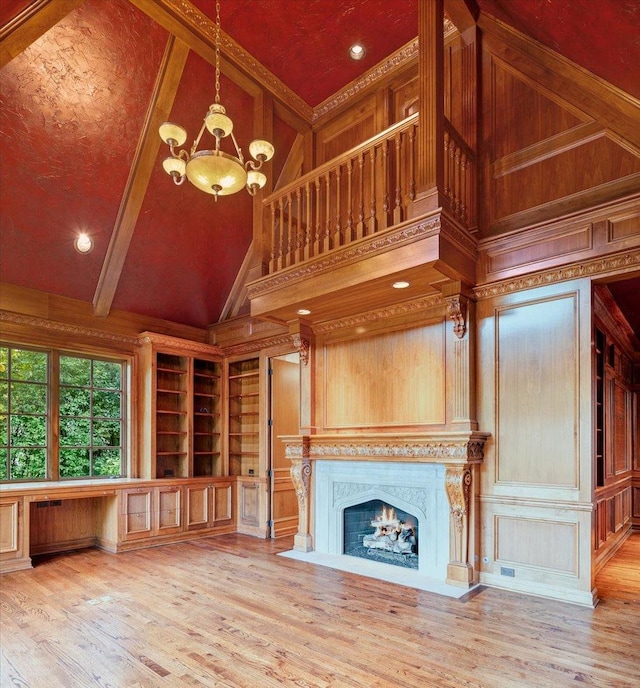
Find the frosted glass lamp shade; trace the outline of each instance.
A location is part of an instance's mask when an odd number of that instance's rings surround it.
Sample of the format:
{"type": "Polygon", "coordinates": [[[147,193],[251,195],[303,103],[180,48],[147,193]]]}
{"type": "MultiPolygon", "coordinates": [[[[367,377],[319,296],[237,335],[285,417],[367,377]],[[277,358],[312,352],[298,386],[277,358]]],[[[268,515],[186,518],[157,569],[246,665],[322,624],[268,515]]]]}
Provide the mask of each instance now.
{"type": "Polygon", "coordinates": [[[272,144],[263,140],[254,140],[249,145],[249,151],[251,155],[255,160],[264,161],[268,161],[273,157],[275,150],[272,144]]]}
{"type": "Polygon", "coordinates": [[[184,160],[180,158],[174,157],[167,157],[163,162],[163,167],[166,173],[171,175],[174,173],[181,177],[185,174],[186,170],[186,164],[184,160]]]}
{"type": "Polygon", "coordinates": [[[253,188],[258,189],[262,189],[265,185],[267,180],[266,175],[259,171],[253,170],[249,170],[247,177],[247,186],[251,189],[253,188]]]}
{"type": "Polygon", "coordinates": [[[159,132],[160,136],[165,143],[170,144],[172,141],[174,145],[181,146],[183,145],[187,138],[187,133],[185,129],[179,125],[169,122],[164,122],[159,128],[159,132]]]}
{"type": "Polygon", "coordinates": [[[238,159],[221,151],[204,150],[194,154],[186,166],[186,175],[190,182],[202,191],[218,196],[230,195],[242,189],[247,184],[247,173],[238,159]]]}
{"type": "Polygon", "coordinates": [[[205,126],[211,134],[220,138],[223,138],[229,135],[233,129],[233,123],[231,119],[227,117],[225,108],[219,104],[214,104],[210,106],[208,113],[205,118],[205,126]]]}

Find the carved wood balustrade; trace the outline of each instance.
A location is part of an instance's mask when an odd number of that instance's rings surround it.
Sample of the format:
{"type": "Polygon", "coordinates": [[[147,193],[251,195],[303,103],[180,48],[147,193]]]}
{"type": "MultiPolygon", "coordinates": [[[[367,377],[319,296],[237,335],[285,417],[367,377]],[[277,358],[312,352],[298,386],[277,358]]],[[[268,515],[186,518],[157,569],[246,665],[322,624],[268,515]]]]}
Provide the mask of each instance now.
{"type": "MultiPolygon", "coordinates": [[[[418,113],[416,113],[367,141],[319,167],[264,199],[264,214],[271,254],[268,264],[268,274],[272,274],[392,227],[410,218],[409,209],[416,197],[418,113]]],[[[449,212],[467,230],[475,227],[475,161],[473,152],[447,121],[444,136],[445,161],[444,197],[450,205],[449,212]]]]}

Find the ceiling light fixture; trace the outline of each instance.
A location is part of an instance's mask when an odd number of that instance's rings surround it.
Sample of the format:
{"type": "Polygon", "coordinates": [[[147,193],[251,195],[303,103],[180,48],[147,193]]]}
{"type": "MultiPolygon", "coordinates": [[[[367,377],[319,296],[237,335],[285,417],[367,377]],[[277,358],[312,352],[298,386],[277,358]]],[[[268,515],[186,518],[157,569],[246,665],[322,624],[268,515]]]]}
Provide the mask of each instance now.
{"type": "Polygon", "coordinates": [[[397,281],[392,284],[392,287],[396,289],[402,289],[406,288],[410,286],[410,283],[407,281],[397,281]]]}
{"type": "Polygon", "coordinates": [[[349,52],[350,57],[354,60],[360,60],[364,58],[366,51],[364,47],[357,43],[350,47],[349,52]]]}
{"type": "Polygon", "coordinates": [[[163,168],[172,178],[176,185],[181,185],[186,178],[199,189],[216,197],[234,194],[244,187],[253,197],[266,183],[267,179],[264,173],[259,171],[263,163],[269,161],[275,153],[272,143],[261,140],[254,140],[249,145],[249,153],[254,159],[245,161],[241,150],[233,133],[233,121],[226,115],[226,111],[220,102],[220,3],[216,2],[215,100],[206,113],[202,127],[189,152],[184,149],[176,151],[176,147],[182,146],[187,138],[187,131],[179,125],[169,122],[163,123],[159,128],[160,138],[169,145],[171,156],[163,160],[163,168]],[[215,148],[211,150],[197,150],[205,128],[215,137],[215,148]],[[231,136],[235,149],[235,155],[226,153],[220,150],[220,139],[231,136]]]}
{"type": "Polygon", "coordinates": [[[89,235],[85,233],[79,233],[74,242],[75,249],[80,253],[86,254],[90,252],[93,248],[93,241],[89,235]]]}
{"type": "Polygon", "coordinates": [[[302,316],[311,314],[311,312],[309,309],[301,308],[296,311],[298,315],[302,315],[302,316]]]}

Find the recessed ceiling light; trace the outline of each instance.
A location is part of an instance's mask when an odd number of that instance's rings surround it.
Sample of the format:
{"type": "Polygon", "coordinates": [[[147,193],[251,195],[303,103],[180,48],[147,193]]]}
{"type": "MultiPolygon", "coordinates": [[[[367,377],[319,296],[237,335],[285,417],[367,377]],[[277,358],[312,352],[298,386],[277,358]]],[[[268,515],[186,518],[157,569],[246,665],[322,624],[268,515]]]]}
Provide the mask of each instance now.
{"type": "Polygon", "coordinates": [[[357,43],[350,47],[349,52],[350,57],[354,60],[361,60],[365,56],[366,52],[365,48],[361,45],[357,43]]]}
{"type": "Polygon", "coordinates": [[[311,314],[311,311],[307,309],[302,308],[297,310],[297,314],[300,315],[307,315],[311,314]]]}
{"type": "Polygon", "coordinates": [[[77,251],[85,254],[90,252],[93,248],[93,241],[89,235],[85,233],[81,233],[75,238],[74,245],[77,251]]]}
{"type": "Polygon", "coordinates": [[[402,289],[406,288],[410,286],[410,283],[406,281],[396,281],[398,282],[394,282],[392,286],[397,289],[402,289]]]}

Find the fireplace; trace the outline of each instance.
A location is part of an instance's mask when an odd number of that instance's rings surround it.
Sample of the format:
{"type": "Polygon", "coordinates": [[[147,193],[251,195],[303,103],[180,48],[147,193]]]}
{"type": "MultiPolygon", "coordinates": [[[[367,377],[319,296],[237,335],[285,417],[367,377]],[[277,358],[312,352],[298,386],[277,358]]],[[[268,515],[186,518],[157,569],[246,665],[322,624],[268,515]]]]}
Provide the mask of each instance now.
{"type": "Polygon", "coordinates": [[[299,509],[299,524],[292,551],[285,555],[385,580],[423,589],[434,589],[438,584],[445,595],[454,587],[467,589],[476,583],[474,472],[481,462],[488,433],[461,430],[398,435],[385,434],[319,435],[282,436],[286,455],[291,462],[291,476],[296,489],[299,509]],[[376,514],[350,515],[379,504],[395,509],[393,517],[381,515],[395,534],[378,541],[373,536],[377,529],[376,514]],[[381,552],[399,555],[402,565],[390,566],[391,562],[370,561],[381,552]],[[409,543],[410,547],[386,545],[397,541],[410,516],[412,523],[411,532],[403,533],[402,540],[409,543]],[[357,532],[351,532],[350,518],[368,523],[365,533],[362,525],[354,526],[357,532]],[[361,542],[366,549],[366,557],[353,554],[361,542]]]}
{"type": "Polygon", "coordinates": [[[418,518],[394,506],[386,504],[380,500],[369,500],[346,508],[343,513],[344,537],[343,535],[344,554],[376,562],[418,570],[418,518]]]}
{"type": "MultiPolygon", "coordinates": [[[[314,504],[315,508],[315,551],[346,556],[354,555],[349,551],[359,538],[346,530],[344,522],[361,519],[363,515],[349,516],[362,511],[365,504],[379,504],[393,507],[397,518],[415,523],[415,546],[410,567],[403,562],[401,553],[396,557],[385,556],[383,548],[378,552],[368,552],[366,558],[383,566],[391,564],[413,569],[421,576],[442,580],[446,579],[449,556],[449,508],[444,486],[445,467],[437,464],[359,461],[331,461],[317,460],[315,464],[314,504]]],[[[364,516],[367,534],[375,533],[371,523],[377,515],[374,511],[364,516]]]]}

